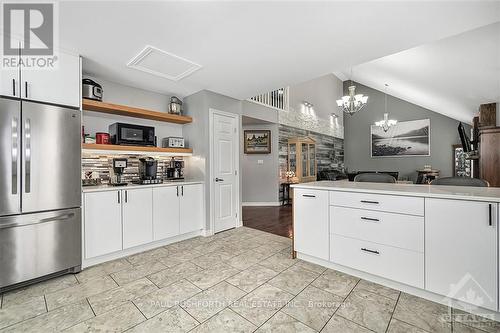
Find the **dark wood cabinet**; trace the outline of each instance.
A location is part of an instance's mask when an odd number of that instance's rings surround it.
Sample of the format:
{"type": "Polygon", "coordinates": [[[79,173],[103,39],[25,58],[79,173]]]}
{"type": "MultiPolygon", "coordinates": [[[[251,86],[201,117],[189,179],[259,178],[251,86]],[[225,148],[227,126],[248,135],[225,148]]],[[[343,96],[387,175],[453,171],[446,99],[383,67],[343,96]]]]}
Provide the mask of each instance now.
{"type": "Polygon", "coordinates": [[[500,187],[500,127],[496,127],[492,128],[479,129],[479,177],[489,182],[491,186],[500,187]]]}

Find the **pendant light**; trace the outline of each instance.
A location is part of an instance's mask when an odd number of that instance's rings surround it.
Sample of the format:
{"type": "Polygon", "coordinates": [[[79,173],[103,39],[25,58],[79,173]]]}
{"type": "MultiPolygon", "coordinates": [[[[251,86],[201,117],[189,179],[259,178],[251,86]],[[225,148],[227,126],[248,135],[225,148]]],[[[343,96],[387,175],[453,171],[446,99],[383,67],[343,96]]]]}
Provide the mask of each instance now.
{"type": "Polygon", "coordinates": [[[392,120],[388,119],[387,104],[387,90],[388,84],[385,84],[385,108],[384,119],[380,121],[375,122],[375,125],[382,128],[385,131],[383,132],[387,132],[391,126],[393,126],[397,124],[397,120],[392,120]]]}
{"type": "Polygon", "coordinates": [[[338,107],[342,109],[346,114],[352,115],[360,110],[367,104],[368,96],[364,96],[363,94],[356,94],[355,90],[356,86],[353,84],[352,77],[352,67],[351,69],[351,77],[350,81],[351,83],[348,88],[349,94],[336,101],[338,107]]]}

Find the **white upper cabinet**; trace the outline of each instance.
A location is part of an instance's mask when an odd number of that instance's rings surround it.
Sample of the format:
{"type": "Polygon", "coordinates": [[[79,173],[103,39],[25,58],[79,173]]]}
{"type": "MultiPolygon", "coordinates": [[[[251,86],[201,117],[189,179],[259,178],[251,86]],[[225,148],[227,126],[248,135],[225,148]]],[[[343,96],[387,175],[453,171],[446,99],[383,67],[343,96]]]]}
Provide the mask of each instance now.
{"type": "Polygon", "coordinates": [[[57,54],[57,59],[54,63],[54,68],[40,69],[33,69],[28,66],[21,67],[21,98],[30,100],[57,104],[67,106],[80,107],[80,99],[81,65],[79,56],[59,51],[57,54]]]}
{"type": "Polygon", "coordinates": [[[141,189],[122,190],[123,210],[123,248],[125,249],[151,242],[153,239],[153,223],[152,188],[145,188],[141,189]]]}
{"type": "Polygon", "coordinates": [[[301,189],[294,189],[294,243],[296,251],[325,260],[329,260],[329,191],[301,189]]]}
{"type": "Polygon", "coordinates": [[[153,189],[153,236],[154,240],[159,240],[179,235],[179,186],[170,186],[168,187],[158,187],[153,189]]]}
{"type": "Polygon", "coordinates": [[[120,191],[110,191],[87,193],[84,196],[84,236],[85,258],[92,258],[122,250],[122,233],[121,210],[121,202],[120,191]]]}
{"type": "Polygon", "coordinates": [[[200,230],[204,228],[204,216],[205,214],[203,196],[203,185],[199,184],[194,184],[192,185],[187,185],[179,186],[180,196],[180,233],[182,234],[200,230]]]}
{"type": "Polygon", "coordinates": [[[425,255],[426,289],[432,292],[457,299],[461,299],[469,303],[492,310],[497,310],[497,267],[497,238],[498,230],[497,203],[425,198],[425,255]]]}
{"type": "MultiPolygon", "coordinates": [[[[14,66],[0,66],[0,95],[4,96],[15,97],[20,97],[20,69],[18,65],[19,63],[19,52],[17,56],[9,56],[7,57],[16,61],[16,64],[8,62],[14,66]]],[[[6,58],[6,56],[3,57],[6,58]]]]}

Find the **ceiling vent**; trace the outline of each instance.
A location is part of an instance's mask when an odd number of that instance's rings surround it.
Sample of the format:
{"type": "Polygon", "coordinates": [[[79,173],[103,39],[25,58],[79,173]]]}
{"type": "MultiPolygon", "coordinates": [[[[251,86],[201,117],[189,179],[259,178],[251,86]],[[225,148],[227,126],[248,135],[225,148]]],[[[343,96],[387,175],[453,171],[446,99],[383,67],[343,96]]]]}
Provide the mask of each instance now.
{"type": "Polygon", "coordinates": [[[170,53],[148,45],[136,56],[126,65],[132,68],[155,75],[169,79],[169,80],[178,81],[201,68],[202,66],[186,59],[170,53]]]}

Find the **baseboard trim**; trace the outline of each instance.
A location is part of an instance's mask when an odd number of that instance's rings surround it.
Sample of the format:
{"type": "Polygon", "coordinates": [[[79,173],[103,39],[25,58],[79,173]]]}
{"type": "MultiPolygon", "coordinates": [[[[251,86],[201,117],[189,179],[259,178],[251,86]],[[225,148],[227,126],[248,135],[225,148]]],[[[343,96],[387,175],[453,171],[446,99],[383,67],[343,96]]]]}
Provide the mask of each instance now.
{"type": "Polygon", "coordinates": [[[242,206],[279,206],[282,204],[279,202],[244,202],[243,201],[242,206]]]}
{"type": "Polygon", "coordinates": [[[214,234],[212,230],[204,229],[201,234],[204,237],[208,237],[214,235],[214,234]]]}

